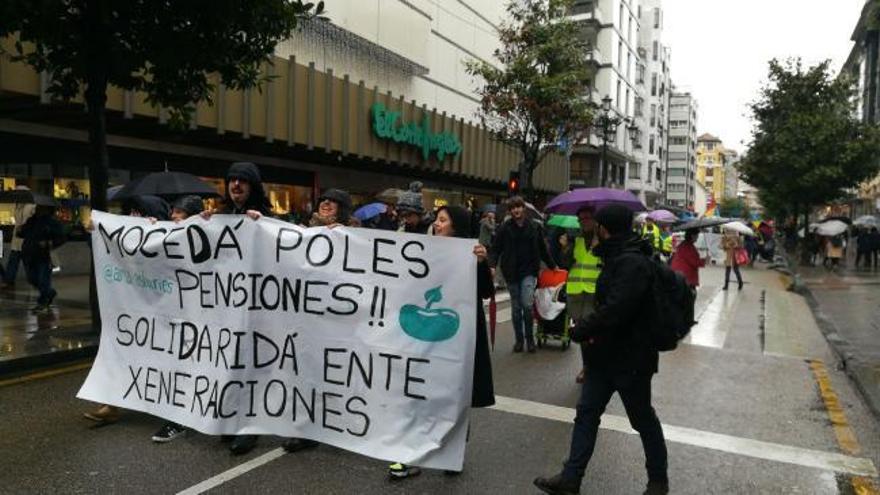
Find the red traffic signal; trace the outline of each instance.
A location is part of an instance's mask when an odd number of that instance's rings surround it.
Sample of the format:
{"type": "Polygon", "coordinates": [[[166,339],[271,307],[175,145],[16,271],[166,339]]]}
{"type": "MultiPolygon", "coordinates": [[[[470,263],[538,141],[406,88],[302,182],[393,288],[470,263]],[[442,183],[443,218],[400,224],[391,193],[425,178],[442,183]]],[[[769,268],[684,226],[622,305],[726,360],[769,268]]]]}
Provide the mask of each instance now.
{"type": "Polygon", "coordinates": [[[518,195],[520,188],[520,172],[517,170],[512,170],[509,172],[508,189],[508,195],[511,196],[518,195]]]}

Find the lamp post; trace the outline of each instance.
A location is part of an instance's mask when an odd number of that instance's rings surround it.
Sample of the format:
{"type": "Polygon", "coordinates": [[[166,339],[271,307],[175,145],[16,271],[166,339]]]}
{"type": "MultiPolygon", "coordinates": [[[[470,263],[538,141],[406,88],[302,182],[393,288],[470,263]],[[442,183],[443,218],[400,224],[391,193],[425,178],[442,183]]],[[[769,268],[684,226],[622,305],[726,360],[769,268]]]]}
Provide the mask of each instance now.
{"type": "Polygon", "coordinates": [[[602,152],[599,171],[600,187],[604,187],[607,182],[607,173],[608,169],[607,160],[607,150],[609,141],[614,141],[616,137],[617,128],[625,119],[612,111],[611,106],[612,99],[607,95],[602,99],[601,112],[594,120],[593,125],[593,133],[602,140],[602,152]]]}

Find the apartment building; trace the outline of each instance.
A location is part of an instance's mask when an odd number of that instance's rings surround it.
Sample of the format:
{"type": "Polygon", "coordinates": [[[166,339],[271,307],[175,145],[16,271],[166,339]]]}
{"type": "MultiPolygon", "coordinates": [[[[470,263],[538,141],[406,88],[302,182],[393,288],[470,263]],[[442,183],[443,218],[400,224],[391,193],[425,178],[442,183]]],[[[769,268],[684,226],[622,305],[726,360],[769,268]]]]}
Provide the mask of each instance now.
{"type": "Polygon", "coordinates": [[[670,96],[669,107],[668,147],[665,183],[666,203],[673,206],[692,209],[694,207],[696,170],[696,149],[697,139],[696,132],[698,108],[696,99],[688,92],[677,92],[673,91],[670,96]]]}

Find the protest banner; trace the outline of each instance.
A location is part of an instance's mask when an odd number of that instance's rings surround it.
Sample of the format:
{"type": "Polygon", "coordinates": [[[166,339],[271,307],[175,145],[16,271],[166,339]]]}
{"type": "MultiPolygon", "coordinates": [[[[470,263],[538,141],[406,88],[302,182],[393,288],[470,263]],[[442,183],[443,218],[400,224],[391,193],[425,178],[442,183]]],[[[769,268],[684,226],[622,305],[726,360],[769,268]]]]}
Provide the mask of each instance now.
{"type": "Polygon", "coordinates": [[[269,434],[312,439],[372,457],[441,469],[462,469],[472,384],[476,313],[476,259],[473,254],[474,241],[353,228],[303,228],[269,218],[255,220],[239,215],[216,215],[209,220],[196,217],[179,224],[94,212],[92,241],[102,324],[100,352],[77,397],[156,415],[208,434],[269,434]]]}

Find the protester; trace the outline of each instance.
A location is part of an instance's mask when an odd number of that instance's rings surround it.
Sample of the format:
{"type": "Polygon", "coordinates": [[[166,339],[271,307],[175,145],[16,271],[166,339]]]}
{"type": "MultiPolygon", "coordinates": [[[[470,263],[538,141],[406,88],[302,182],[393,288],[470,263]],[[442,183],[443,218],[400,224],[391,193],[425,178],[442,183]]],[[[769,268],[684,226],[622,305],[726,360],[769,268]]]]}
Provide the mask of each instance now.
{"type": "Polygon", "coordinates": [[[721,243],[721,247],[725,252],[725,282],[722,290],[728,290],[731,270],[735,273],[738,284],[738,290],[742,290],[743,286],[742,278],[736,256],[736,251],[742,247],[742,242],[738,233],[729,229],[723,235],[721,243]]]}
{"type": "Polygon", "coordinates": [[[602,259],[603,267],[598,279],[595,300],[595,311],[585,320],[577,321],[572,339],[585,345],[587,371],[577,408],[569,455],[561,473],[549,478],[539,477],[533,482],[537,487],[549,494],[577,494],[595,446],[601,416],[615,391],[620,395],[631,425],[640,434],[645,452],[648,475],[647,494],[668,494],[667,452],[661,424],[651,404],[651,379],[658,369],[658,352],[650,343],[649,329],[653,322],[652,266],[650,241],[631,233],[632,212],[620,205],[610,205],[598,211],[595,218],[599,243],[593,251],[602,259]]]}
{"type": "MultiPolygon", "coordinates": [[[[569,271],[566,286],[566,307],[569,319],[581,320],[587,319],[593,311],[597,280],[601,271],[599,258],[591,251],[599,241],[595,233],[595,226],[592,207],[585,207],[576,212],[581,229],[574,241],[573,245],[567,241],[567,236],[560,237],[563,257],[562,266],[569,271]]],[[[581,347],[583,366],[576,378],[576,383],[583,383],[586,365],[586,352],[584,346],[581,347]]]]}
{"type": "Polygon", "coordinates": [[[483,209],[479,223],[479,243],[489,250],[492,246],[494,241],[496,230],[496,225],[495,208],[492,206],[483,209]]]}
{"type": "Polygon", "coordinates": [[[352,203],[351,198],[348,192],[338,189],[328,189],[319,197],[317,203],[318,205],[308,222],[308,227],[345,225],[352,226],[355,219],[352,215],[352,203]]]}
{"type": "MultiPolygon", "coordinates": [[[[200,214],[204,209],[204,204],[202,198],[192,195],[179,197],[172,205],[170,219],[176,222],[181,222],[192,216],[200,214]]],[[[168,420],[151,438],[153,442],[162,443],[166,443],[186,434],[187,430],[184,426],[168,420]]]]}
{"type": "MultiPolygon", "coordinates": [[[[483,244],[479,243],[474,246],[473,252],[477,259],[476,327],[476,335],[472,395],[471,407],[477,408],[488,407],[495,404],[494,389],[485,314],[484,315],[482,300],[492,296],[494,289],[487,259],[487,250],[483,244]]],[[[467,209],[457,206],[443,206],[438,209],[433,228],[434,235],[444,237],[470,238],[470,214],[467,209]]],[[[415,476],[421,473],[421,468],[396,463],[389,466],[389,476],[393,481],[415,476]]],[[[447,474],[460,474],[457,472],[447,472],[447,474]]]]}
{"type": "Polygon", "coordinates": [[[830,269],[833,270],[839,265],[841,257],[843,258],[845,251],[845,242],[843,236],[839,235],[830,238],[826,244],[826,256],[823,265],[827,268],[830,263],[830,269]]]}
{"type": "Polygon", "coordinates": [[[526,218],[525,209],[525,202],[522,197],[514,196],[508,200],[507,208],[511,218],[503,223],[496,231],[496,238],[490,253],[491,265],[500,267],[509,290],[513,324],[516,341],[513,352],[522,352],[525,344],[529,353],[534,353],[536,349],[533,334],[533,324],[532,309],[537,279],[541,261],[554,270],[557,266],[549,254],[540,226],[526,218]]]}
{"type": "MultiPolygon", "coordinates": [[[[6,269],[3,278],[4,288],[10,289],[14,287],[16,280],[21,255],[23,240],[18,234],[21,228],[34,213],[36,208],[35,204],[31,203],[15,203],[13,213],[14,227],[10,241],[10,250],[6,269]]],[[[20,185],[15,187],[15,190],[22,191],[30,191],[27,186],[20,185]]]]}
{"type": "Polygon", "coordinates": [[[871,269],[872,261],[873,243],[868,230],[866,228],[859,230],[856,239],[857,246],[856,251],[857,253],[854,267],[857,269],[862,265],[867,268],[871,269]]]}
{"type": "Polygon", "coordinates": [[[699,287],[699,269],[705,266],[706,260],[700,258],[699,254],[695,246],[695,243],[699,235],[699,229],[691,229],[686,231],[684,240],[676,249],[671,261],[671,269],[680,273],[684,276],[688,284],[693,288],[699,287]]]}
{"type": "Polygon", "coordinates": [[[646,216],[641,232],[642,236],[648,240],[654,252],[658,254],[663,252],[663,236],[660,228],[657,226],[652,218],[646,216]]]}
{"type": "Polygon", "coordinates": [[[51,250],[61,245],[64,241],[63,227],[54,216],[54,208],[40,205],[35,208],[34,212],[20,228],[16,227],[17,237],[21,240],[20,255],[27,274],[28,281],[39,293],[35,306],[31,312],[37,313],[49,311],[50,306],[57,294],[56,290],[52,288],[51,250]]]}
{"type": "Polygon", "coordinates": [[[421,191],[423,186],[421,182],[416,181],[409,184],[409,190],[403,193],[397,203],[397,210],[402,220],[402,222],[399,230],[408,233],[425,234],[432,225],[432,220],[430,216],[426,216],[421,191]]]}

